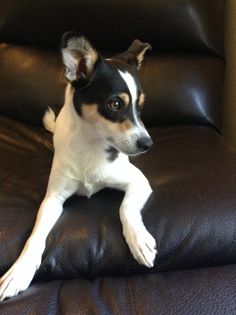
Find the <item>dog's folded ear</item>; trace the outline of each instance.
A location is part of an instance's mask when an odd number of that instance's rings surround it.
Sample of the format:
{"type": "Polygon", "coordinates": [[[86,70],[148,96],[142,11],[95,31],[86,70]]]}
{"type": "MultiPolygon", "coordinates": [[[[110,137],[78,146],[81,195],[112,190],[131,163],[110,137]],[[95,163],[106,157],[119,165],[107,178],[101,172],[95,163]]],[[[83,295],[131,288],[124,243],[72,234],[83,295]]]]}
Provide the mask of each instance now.
{"type": "Polygon", "coordinates": [[[81,79],[85,80],[89,80],[90,77],[94,69],[96,62],[98,58],[98,54],[96,51],[85,37],[79,33],[75,32],[67,32],[63,34],[61,42],[62,58],[64,63],[66,67],[66,75],[65,73],[67,79],[72,82],[81,79]]]}
{"type": "Polygon", "coordinates": [[[140,69],[145,54],[147,50],[151,50],[152,48],[150,44],[148,43],[143,43],[139,40],[137,39],[136,38],[130,46],[129,46],[128,50],[121,54],[115,57],[124,61],[129,64],[134,65],[138,68],[136,69],[140,69]]]}

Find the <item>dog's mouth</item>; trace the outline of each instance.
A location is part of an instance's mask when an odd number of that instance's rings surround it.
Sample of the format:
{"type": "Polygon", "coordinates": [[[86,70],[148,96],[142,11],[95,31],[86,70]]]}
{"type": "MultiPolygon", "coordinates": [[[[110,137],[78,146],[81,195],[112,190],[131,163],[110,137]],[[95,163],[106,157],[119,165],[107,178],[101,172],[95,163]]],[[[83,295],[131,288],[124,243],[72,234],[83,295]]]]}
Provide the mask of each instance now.
{"type": "Polygon", "coordinates": [[[128,138],[122,137],[122,139],[117,138],[110,136],[106,138],[107,143],[109,148],[109,151],[116,150],[116,151],[124,154],[131,157],[134,156],[138,156],[147,152],[153,146],[153,142],[151,138],[147,133],[143,133],[141,136],[137,137],[138,136],[128,138]]]}
{"type": "Polygon", "coordinates": [[[111,143],[110,139],[109,141],[109,147],[105,150],[108,152],[113,155],[118,153],[122,153],[126,155],[131,157],[135,157],[145,153],[150,149],[146,149],[132,148],[124,148],[117,145],[113,142],[111,143]]]}

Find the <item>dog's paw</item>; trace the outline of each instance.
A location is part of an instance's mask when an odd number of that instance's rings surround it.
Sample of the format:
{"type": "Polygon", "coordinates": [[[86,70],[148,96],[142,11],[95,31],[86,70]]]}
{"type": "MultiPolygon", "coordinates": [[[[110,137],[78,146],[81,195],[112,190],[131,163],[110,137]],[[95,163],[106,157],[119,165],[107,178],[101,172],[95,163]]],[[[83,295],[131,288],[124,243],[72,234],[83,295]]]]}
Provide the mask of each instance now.
{"type": "Polygon", "coordinates": [[[131,226],[128,226],[123,232],[125,238],[128,245],[133,256],[138,262],[139,263],[146,266],[150,268],[154,266],[155,258],[157,253],[156,246],[156,242],[155,240],[150,233],[146,230],[145,226],[144,226],[140,229],[136,229],[131,226]]]}
{"type": "Polygon", "coordinates": [[[0,301],[3,301],[4,299],[12,297],[23,291],[28,288],[34,276],[34,275],[40,264],[41,263],[37,260],[33,259],[28,260],[24,259],[19,259],[2,277],[0,280],[0,301]]]}

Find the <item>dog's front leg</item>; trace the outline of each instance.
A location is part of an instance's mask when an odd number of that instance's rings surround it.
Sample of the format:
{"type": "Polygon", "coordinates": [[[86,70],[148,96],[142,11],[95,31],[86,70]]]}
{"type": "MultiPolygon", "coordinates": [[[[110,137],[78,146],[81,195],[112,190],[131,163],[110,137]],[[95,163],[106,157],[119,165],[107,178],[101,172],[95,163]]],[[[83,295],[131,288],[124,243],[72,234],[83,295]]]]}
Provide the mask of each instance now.
{"type": "Polygon", "coordinates": [[[153,267],[156,254],[156,244],[155,240],[145,227],[142,218],[141,211],[143,207],[150,195],[152,191],[149,184],[146,179],[144,179],[141,175],[139,181],[128,183],[125,193],[125,196],[120,208],[120,218],[122,223],[123,229],[123,234],[129,247],[131,252],[134,257],[139,263],[148,267],[153,267]]]}
{"type": "Polygon", "coordinates": [[[156,241],[147,230],[142,219],[141,211],[152,192],[152,190],[148,181],[141,171],[133,165],[129,163],[129,167],[123,172],[115,173],[113,179],[114,187],[125,190],[125,195],[119,211],[123,229],[123,234],[133,256],[139,263],[148,267],[153,267],[157,251],[156,250],[156,241]]]}
{"type": "Polygon", "coordinates": [[[0,299],[1,301],[5,299],[16,295],[23,290],[27,289],[41,263],[41,259],[44,249],[45,249],[46,239],[50,231],[60,216],[63,210],[63,204],[65,200],[75,192],[77,183],[73,180],[65,176],[66,175],[57,168],[55,168],[55,163],[50,176],[47,194],[40,207],[33,230],[20,255],[13,265],[3,276],[0,280],[0,299]]]}

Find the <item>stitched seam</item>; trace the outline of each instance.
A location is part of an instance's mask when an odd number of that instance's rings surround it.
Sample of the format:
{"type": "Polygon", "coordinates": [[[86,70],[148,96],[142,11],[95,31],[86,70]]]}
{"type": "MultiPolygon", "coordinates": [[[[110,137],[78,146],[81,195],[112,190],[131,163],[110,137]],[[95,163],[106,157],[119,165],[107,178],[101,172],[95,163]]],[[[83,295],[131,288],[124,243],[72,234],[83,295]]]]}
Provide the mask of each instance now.
{"type": "Polygon", "coordinates": [[[130,279],[129,278],[125,278],[127,279],[125,280],[127,289],[126,292],[127,290],[128,303],[127,303],[129,306],[129,314],[132,315],[136,315],[136,311],[135,310],[132,306],[132,293],[130,289],[130,285],[129,283],[130,279]]]}
{"type": "Polygon", "coordinates": [[[134,313],[134,314],[138,314],[136,306],[135,292],[134,291],[132,283],[132,278],[130,278],[128,284],[129,282],[129,286],[130,294],[132,297],[132,302],[134,313]]]}
{"type": "Polygon", "coordinates": [[[61,282],[60,280],[60,285],[58,289],[57,296],[57,314],[62,315],[63,315],[61,302],[60,295],[61,297],[61,292],[63,284],[62,280],[61,282]]]}

